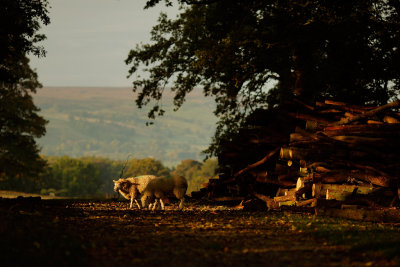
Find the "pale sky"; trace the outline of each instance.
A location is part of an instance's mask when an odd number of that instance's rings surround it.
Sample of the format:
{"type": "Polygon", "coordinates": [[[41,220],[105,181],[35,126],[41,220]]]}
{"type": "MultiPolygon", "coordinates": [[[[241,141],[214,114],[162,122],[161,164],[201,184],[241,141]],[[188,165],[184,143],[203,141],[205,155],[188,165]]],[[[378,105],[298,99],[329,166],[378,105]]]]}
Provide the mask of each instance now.
{"type": "Polygon", "coordinates": [[[129,68],[124,62],[131,48],[142,42],[147,43],[150,38],[150,33],[152,26],[156,25],[158,16],[161,11],[166,12],[169,16],[174,18],[179,12],[177,6],[167,7],[162,3],[150,9],[143,10],[146,0],[49,0],[51,6],[50,11],[51,24],[42,28],[41,32],[47,36],[47,40],[41,43],[47,51],[47,55],[44,59],[31,56],[31,67],[35,69],[43,86],[79,86],[102,87],[131,87],[132,80],[126,78],[129,68]]]}

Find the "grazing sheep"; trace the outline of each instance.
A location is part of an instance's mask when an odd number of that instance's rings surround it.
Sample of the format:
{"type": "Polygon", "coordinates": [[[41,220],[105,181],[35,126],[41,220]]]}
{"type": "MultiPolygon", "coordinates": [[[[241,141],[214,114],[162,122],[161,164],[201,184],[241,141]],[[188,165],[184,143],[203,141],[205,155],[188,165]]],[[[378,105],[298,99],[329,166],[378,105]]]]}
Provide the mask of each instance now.
{"type": "Polygon", "coordinates": [[[153,211],[157,205],[157,200],[159,200],[161,205],[161,209],[165,210],[164,203],[162,199],[170,196],[175,196],[179,201],[180,199],[179,209],[183,209],[184,199],[186,192],[188,186],[187,181],[184,177],[180,176],[173,176],[170,178],[163,177],[159,178],[156,178],[150,181],[145,189],[142,193],[141,203],[142,201],[142,207],[149,207],[150,208],[149,204],[155,200],[153,207],[153,211]]]}
{"type": "Polygon", "coordinates": [[[113,180],[114,184],[114,190],[115,192],[119,192],[122,196],[129,200],[130,200],[130,208],[132,208],[133,203],[133,199],[137,205],[140,210],[142,208],[141,207],[138,201],[141,197],[142,193],[147,186],[150,181],[156,178],[156,176],[152,175],[143,175],[141,176],[133,177],[116,180],[113,180]]]}

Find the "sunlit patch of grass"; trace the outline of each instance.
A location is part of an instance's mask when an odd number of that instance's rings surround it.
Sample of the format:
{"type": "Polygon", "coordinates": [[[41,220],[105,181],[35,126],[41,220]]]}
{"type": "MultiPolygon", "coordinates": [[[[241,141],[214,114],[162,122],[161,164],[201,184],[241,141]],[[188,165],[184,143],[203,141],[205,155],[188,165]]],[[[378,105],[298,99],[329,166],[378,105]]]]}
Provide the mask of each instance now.
{"type": "Polygon", "coordinates": [[[299,231],[311,235],[318,240],[325,240],[328,244],[335,245],[343,245],[348,247],[349,251],[353,252],[357,252],[367,257],[370,255],[381,256],[390,259],[400,260],[400,227],[397,225],[354,221],[343,219],[310,216],[298,215],[288,215],[285,220],[293,225],[292,230],[299,231]]]}

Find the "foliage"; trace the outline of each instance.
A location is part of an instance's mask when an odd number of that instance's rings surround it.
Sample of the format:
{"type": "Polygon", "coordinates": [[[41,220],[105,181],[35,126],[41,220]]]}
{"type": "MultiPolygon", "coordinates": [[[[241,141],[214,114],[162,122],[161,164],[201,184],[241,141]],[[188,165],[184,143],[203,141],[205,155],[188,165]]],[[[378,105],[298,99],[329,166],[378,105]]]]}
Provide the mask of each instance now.
{"type": "Polygon", "coordinates": [[[150,174],[148,175],[163,176],[169,176],[169,171],[161,162],[161,161],[153,159],[154,158],[147,158],[143,159],[134,159],[130,160],[123,177],[132,177],[150,174]]]}
{"type": "Polygon", "coordinates": [[[31,53],[37,56],[43,56],[45,52],[43,48],[35,44],[46,37],[37,33],[42,23],[46,25],[50,22],[47,13],[47,1],[15,0],[16,1],[0,0],[0,7],[0,123],[0,186],[10,189],[23,190],[37,186],[37,181],[35,179],[43,168],[45,163],[39,156],[39,149],[34,138],[44,136],[46,120],[37,114],[39,110],[34,104],[30,94],[36,92],[36,88],[41,86],[37,79],[37,74],[30,68],[27,54],[31,53]]]}
{"type": "Polygon", "coordinates": [[[174,175],[180,175],[185,177],[188,181],[188,193],[194,191],[198,191],[203,183],[206,183],[209,179],[214,177],[217,173],[218,163],[216,159],[208,159],[203,163],[190,159],[186,159],[181,162],[172,173],[174,175]]]}
{"type": "MultiPolygon", "coordinates": [[[[229,139],[231,134],[235,133],[246,117],[258,108],[271,108],[297,95],[310,101],[325,98],[333,98],[337,100],[359,104],[368,102],[385,103],[399,91],[400,85],[400,48],[400,9],[398,1],[377,0],[373,1],[356,0],[324,1],[320,0],[308,1],[275,1],[271,0],[231,1],[226,0],[210,1],[190,1],[180,0],[183,10],[179,17],[173,20],[167,18],[166,14],[161,14],[158,25],[153,26],[151,43],[138,45],[129,54],[125,62],[132,67],[128,74],[133,75],[143,70],[149,74],[145,78],[135,77],[132,88],[139,93],[136,102],[138,108],[153,102],[153,107],[148,114],[151,119],[163,115],[165,111],[160,104],[167,87],[171,85],[171,90],[175,93],[174,104],[177,109],[182,105],[187,94],[197,87],[203,88],[204,96],[213,96],[217,104],[215,113],[219,119],[213,144],[207,152],[212,155],[216,150],[221,139],[229,139]]],[[[157,4],[159,0],[147,1],[147,8],[157,4]]],[[[170,0],[164,3],[171,4],[170,0]]]]}
{"type": "Polygon", "coordinates": [[[119,179],[123,168],[122,178],[151,174],[157,176],[167,176],[178,174],[183,176],[188,179],[190,191],[199,189],[200,185],[216,174],[217,160],[210,159],[202,163],[192,160],[185,160],[172,172],[159,161],[152,158],[136,159],[132,159],[127,162],[98,157],[89,157],[73,158],[66,156],[58,157],[52,156],[43,158],[48,164],[34,186],[28,190],[44,194],[54,193],[57,196],[108,196],[114,194],[113,187],[113,179],[119,179]]]}
{"type": "Polygon", "coordinates": [[[214,132],[216,119],[211,112],[214,106],[213,100],[204,98],[199,90],[186,101],[186,105],[178,112],[170,113],[162,120],[157,121],[152,127],[144,127],[146,119],[146,111],[138,109],[132,105],[132,96],[129,88],[59,88],[43,88],[35,95],[34,100],[37,105],[41,109],[40,114],[50,121],[46,126],[47,135],[37,140],[42,147],[42,154],[54,156],[68,155],[72,157],[78,157],[94,155],[115,159],[124,160],[130,155],[135,158],[152,157],[161,160],[164,165],[169,167],[176,166],[182,159],[191,158],[198,160],[202,160],[204,156],[199,152],[206,148],[209,143],[214,132]]]}
{"type": "Polygon", "coordinates": [[[92,161],[94,159],[75,159],[65,156],[58,158],[51,158],[49,161],[49,166],[47,172],[43,175],[42,182],[42,187],[49,189],[55,189],[57,193],[61,193],[68,196],[91,196],[101,194],[101,189],[104,183],[101,176],[101,169],[99,168],[100,164],[95,165],[92,161]]]}
{"type": "Polygon", "coordinates": [[[187,179],[191,179],[197,171],[198,172],[201,168],[201,163],[195,160],[189,159],[188,159],[181,161],[181,162],[172,173],[174,175],[180,175],[186,177],[187,179]]]}
{"type": "MultiPolygon", "coordinates": [[[[122,170],[125,163],[118,160],[114,160],[98,157],[91,157],[71,158],[67,156],[57,157],[54,156],[50,157],[44,157],[48,165],[40,177],[37,188],[41,193],[48,194],[52,192],[56,195],[71,196],[102,196],[114,194],[113,187],[113,179],[119,179],[122,170]]],[[[163,166],[161,162],[150,158],[146,159],[133,159],[128,162],[123,177],[127,177],[138,176],[146,174],[152,174],[158,176],[169,176],[169,170],[163,166]]]]}

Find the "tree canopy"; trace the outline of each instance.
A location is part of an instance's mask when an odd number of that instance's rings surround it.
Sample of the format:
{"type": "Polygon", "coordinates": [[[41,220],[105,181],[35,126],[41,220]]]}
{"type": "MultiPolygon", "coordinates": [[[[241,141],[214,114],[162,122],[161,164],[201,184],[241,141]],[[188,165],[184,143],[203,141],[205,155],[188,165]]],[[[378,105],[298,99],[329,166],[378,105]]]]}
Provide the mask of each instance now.
{"type": "MultiPolygon", "coordinates": [[[[400,49],[400,5],[398,1],[390,0],[372,0],[336,1],[316,0],[284,1],[266,0],[230,1],[226,0],[206,1],[195,1],[179,0],[182,10],[177,18],[171,19],[164,14],[160,15],[158,23],[151,32],[151,42],[147,44],[140,44],[130,51],[125,63],[131,66],[129,73],[134,79],[133,84],[134,91],[138,92],[136,103],[140,108],[152,102],[149,118],[153,118],[164,113],[160,102],[167,87],[175,93],[174,103],[177,109],[183,104],[186,96],[196,87],[202,87],[205,95],[214,97],[217,105],[215,113],[219,119],[214,143],[236,129],[248,115],[258,108],[273,108],[294,97],[299,97],[311,101],[328,98],[357,104],[368,103],[382,104],[397,96],[400,88],[400,49]],[[140,76],[141,71],[147,73],[145,77],[140,76]]],[[[156,5],[160,0],[147,1],[147,8],[156,5]]],[[[166,5],[173,4],[167,0],[166,5]]]]}
{"type": "Polygon", "coordinates": [[[45,56],[44,48],[36,44],[44,39],[44,35],[38,34],[41,24],[47,25],[49,21],[47,8],[48,4],[46,0],[0,0],[0,182],[2,186],[14,189],[24,189],[27,185],[27,178],[36,178],[46,163],[39,157],[39,149],[34,138],[44,136],[46,120],[36,113],[40,110],[35,106],[31,95],[40,85],[36,72],[30,68],[27,55],[31,53],[37,56],[45,56]]]}
{"type": "Polygon", "coordinates": [[[146,158],[142,159],[133,159],[128,162],[126,170],[123,175],[123,177],[133,177],[142,175],[146,175],[165,176],[169,176],[169,172],[168,168],[163,165],[162,162],[153,158],[146,158]]]}
{"type": "Polygon", "coordinates": [[[191,159],[187,159],[181,161],[181,162],[171,174],[174,175],[180,175],[185,177],[188,181],[188,188],[187,192],[189,193],[193,191],[197,191],[201,189],[203,183],[206,183],[209,179],[214,177],[217,173],[218,169],[218,161],[215,159],[209,159],[201,163],[197,161],[191,159]]]}

